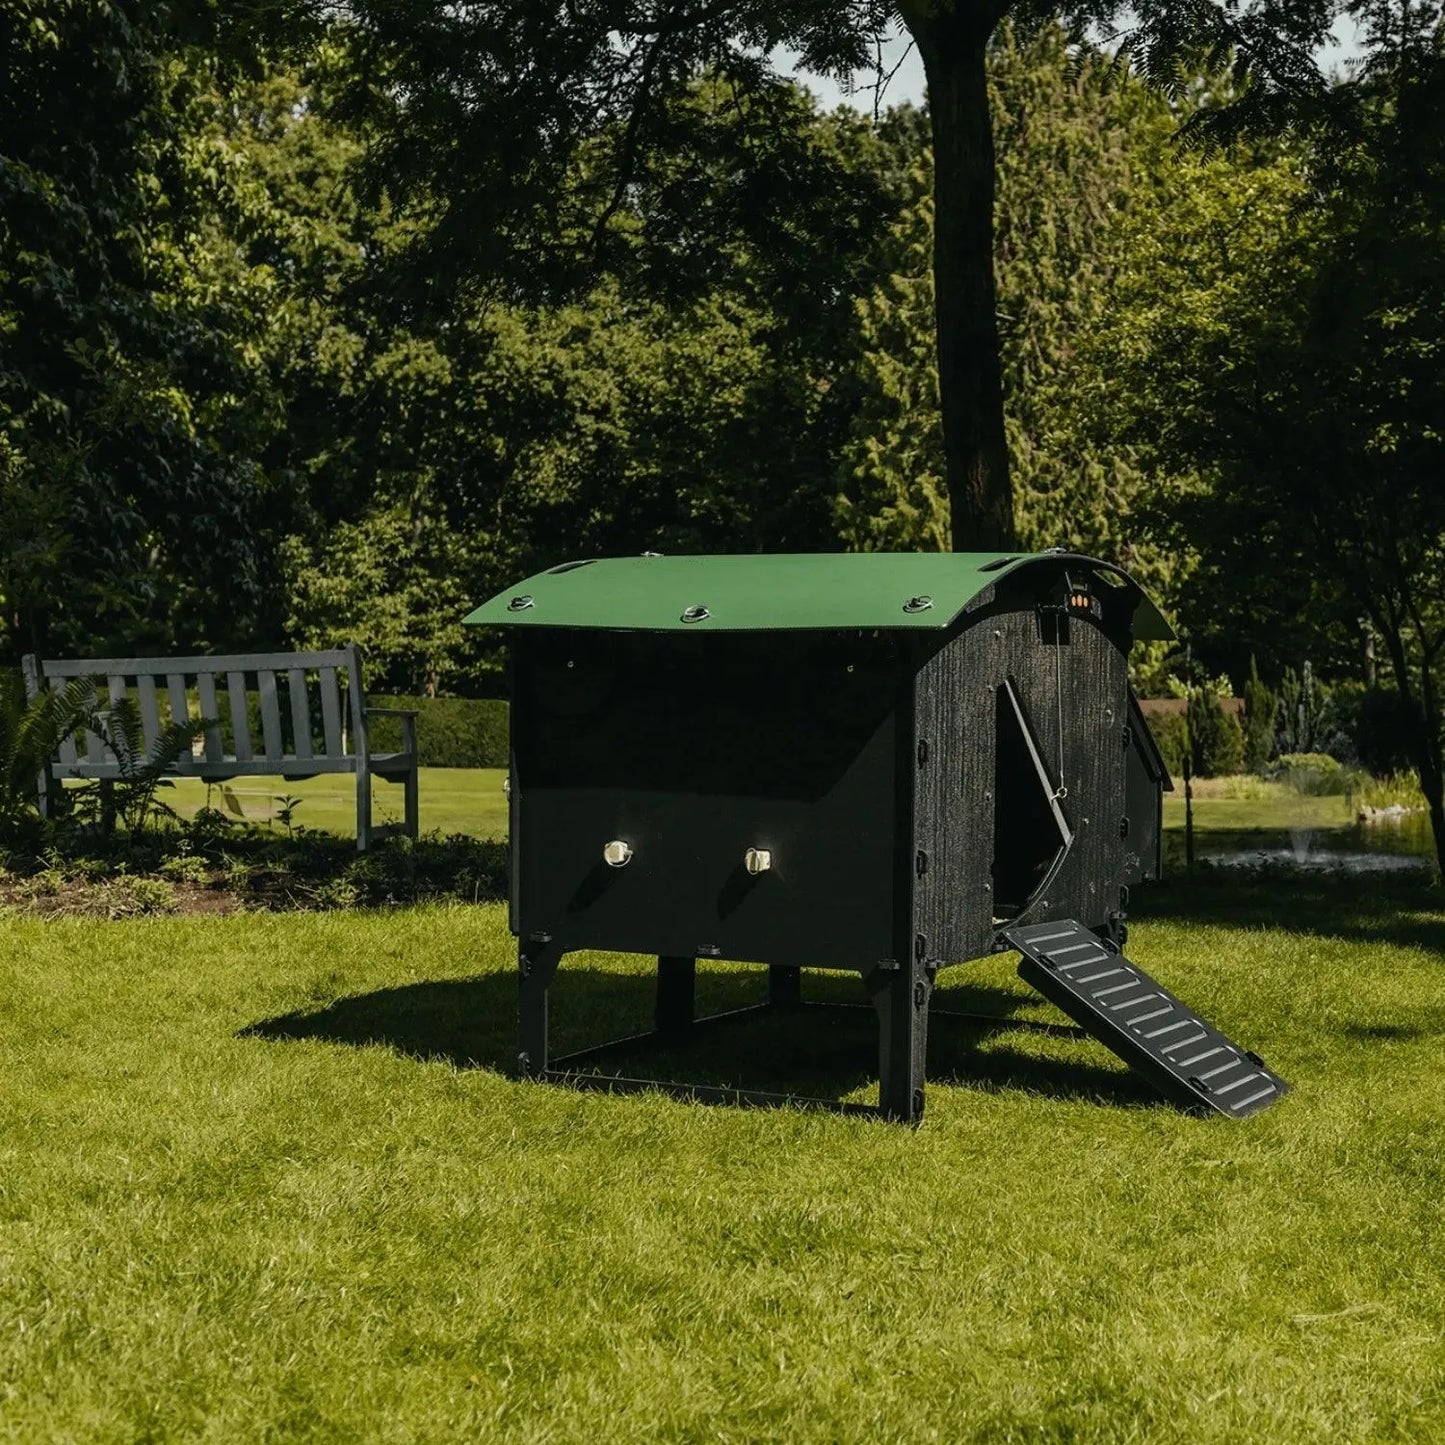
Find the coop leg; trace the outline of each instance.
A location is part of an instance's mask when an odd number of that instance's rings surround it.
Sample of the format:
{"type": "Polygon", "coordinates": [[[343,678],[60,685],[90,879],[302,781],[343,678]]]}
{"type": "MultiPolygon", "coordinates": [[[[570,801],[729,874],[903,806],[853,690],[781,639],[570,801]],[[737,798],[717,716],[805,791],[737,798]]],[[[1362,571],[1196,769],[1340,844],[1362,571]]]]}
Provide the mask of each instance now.
{"type": "Polygon", "coordinates": [[[794,1009],[800,1007],[802,1002],[801,983],[801,969],[797,967],[770,965],[768,978],[769,992],[769,1004],[776,1009],[794,1009]]]}
{"type": "Polygon", "coordinates": [[[927,1013],[933,982],[933,970],[912,961],[906,965],[875,969],[865,980],[879,1019],[880,1035],[880,1114],[889,1119],[916,1124],[921,1120],[924,1106],[927,1013]]]}
{"type": "Polygon", "coordinates": [[[655,1012],[655,1025],[660,1034],[683,1035],[690,1030],[695,1020],[695,961],[692,957],[659,956],[655,1012]]]}
{"type": "Polygon", "coordinates": [[[517,1074],[521,1077],[539,1077],[548,1068],[548,991],[561,957],[561,951],[547,941],[522,941],[519,946],[519,996],[517,1074]]]}

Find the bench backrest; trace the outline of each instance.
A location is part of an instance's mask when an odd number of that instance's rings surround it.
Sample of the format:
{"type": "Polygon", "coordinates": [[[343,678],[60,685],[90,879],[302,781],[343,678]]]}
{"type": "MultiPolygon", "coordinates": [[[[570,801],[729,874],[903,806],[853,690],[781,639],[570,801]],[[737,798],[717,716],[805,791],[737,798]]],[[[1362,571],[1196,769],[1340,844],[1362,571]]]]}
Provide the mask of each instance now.
{"type": "MultiPolygon", "coordinates": [[[[235,771],[306,773],[308,767],[366,756],[366,738],[359,650],[353,646],[331,651],[160,658],[23,659],[27,688],[32,695],[43,686],[63,686],[73,678],[102,677],[112,706],[133,692],[142,724],[146,756],[173,720],[209,719],[198,753],[182,753],[171,769],[177,774],[213,775],[237,764],[235,771]],[[258,695],[260,729],[254,729],[246,697],[251,690],[258,695]],[[344,727],[341,684],[345,678],[350,727],[344,727]],[[222,725],[229,715],[230,749],[222,725]]],[[[52,764],[60,774],[101,777],[117,773],[119,761],[100,735],[87,731],[83,737],[84,757],[74,735],[63,739],[52,764]]]]}

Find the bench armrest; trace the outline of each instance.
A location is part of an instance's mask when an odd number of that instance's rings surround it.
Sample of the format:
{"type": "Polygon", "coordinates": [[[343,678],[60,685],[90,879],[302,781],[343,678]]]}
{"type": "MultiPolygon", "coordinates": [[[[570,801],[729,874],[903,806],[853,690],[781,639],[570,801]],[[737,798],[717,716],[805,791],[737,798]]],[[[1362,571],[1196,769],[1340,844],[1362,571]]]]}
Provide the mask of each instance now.
{"type": "Polygon", "coordinates": [[[399,720],[402,734],[402,753],[411,755],[414,760],[417,756],[416,725],[418,710],[410,709],[365,707],[363,714],[368,723],[372,718],[395,718],[399,720]]]}

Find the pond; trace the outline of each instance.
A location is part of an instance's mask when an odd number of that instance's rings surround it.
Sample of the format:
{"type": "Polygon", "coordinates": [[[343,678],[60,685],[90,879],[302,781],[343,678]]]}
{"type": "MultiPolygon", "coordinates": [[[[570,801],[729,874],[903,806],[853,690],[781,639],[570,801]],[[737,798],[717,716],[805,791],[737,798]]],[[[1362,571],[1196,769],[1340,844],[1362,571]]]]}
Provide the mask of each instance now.
{"type": "MultiPolygon", "coordinates": [[[[1313,872],[1341,872],[1354,875],[1416,873],[1428,875],[1435,867],[1434,845],[1427,815],[1413,814],[1397,820],[1309,827],[1301,826],[1239,830],[1196,827],[1194,839],[1195,864],[1250,871],[1282,867],[1313,872]]],[[[1164,864],[1166,873],[1181,873],[1187,864],[1184,827],[1170,825],[1164,833],[1164,864]]]]}

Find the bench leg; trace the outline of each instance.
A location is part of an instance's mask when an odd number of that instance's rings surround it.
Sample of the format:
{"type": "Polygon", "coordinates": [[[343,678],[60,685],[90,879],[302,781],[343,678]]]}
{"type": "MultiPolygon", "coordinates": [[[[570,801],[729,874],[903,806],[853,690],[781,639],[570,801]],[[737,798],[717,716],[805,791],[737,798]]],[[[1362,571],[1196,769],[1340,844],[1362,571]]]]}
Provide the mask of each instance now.
{"type": "Polygon", "coordinates": [[[414,839],[419,836],[419,777],[417,768],[413,768],[406,775],[404,780],[405,812],[405,832],[414,839]]]}
{"type": "Polygon", "coordinates": [[[357,823],[357,850],[362,853],[368,849],[371,841],[371,778],[368,770],[359,766],[356,773],[357,823]]]}

